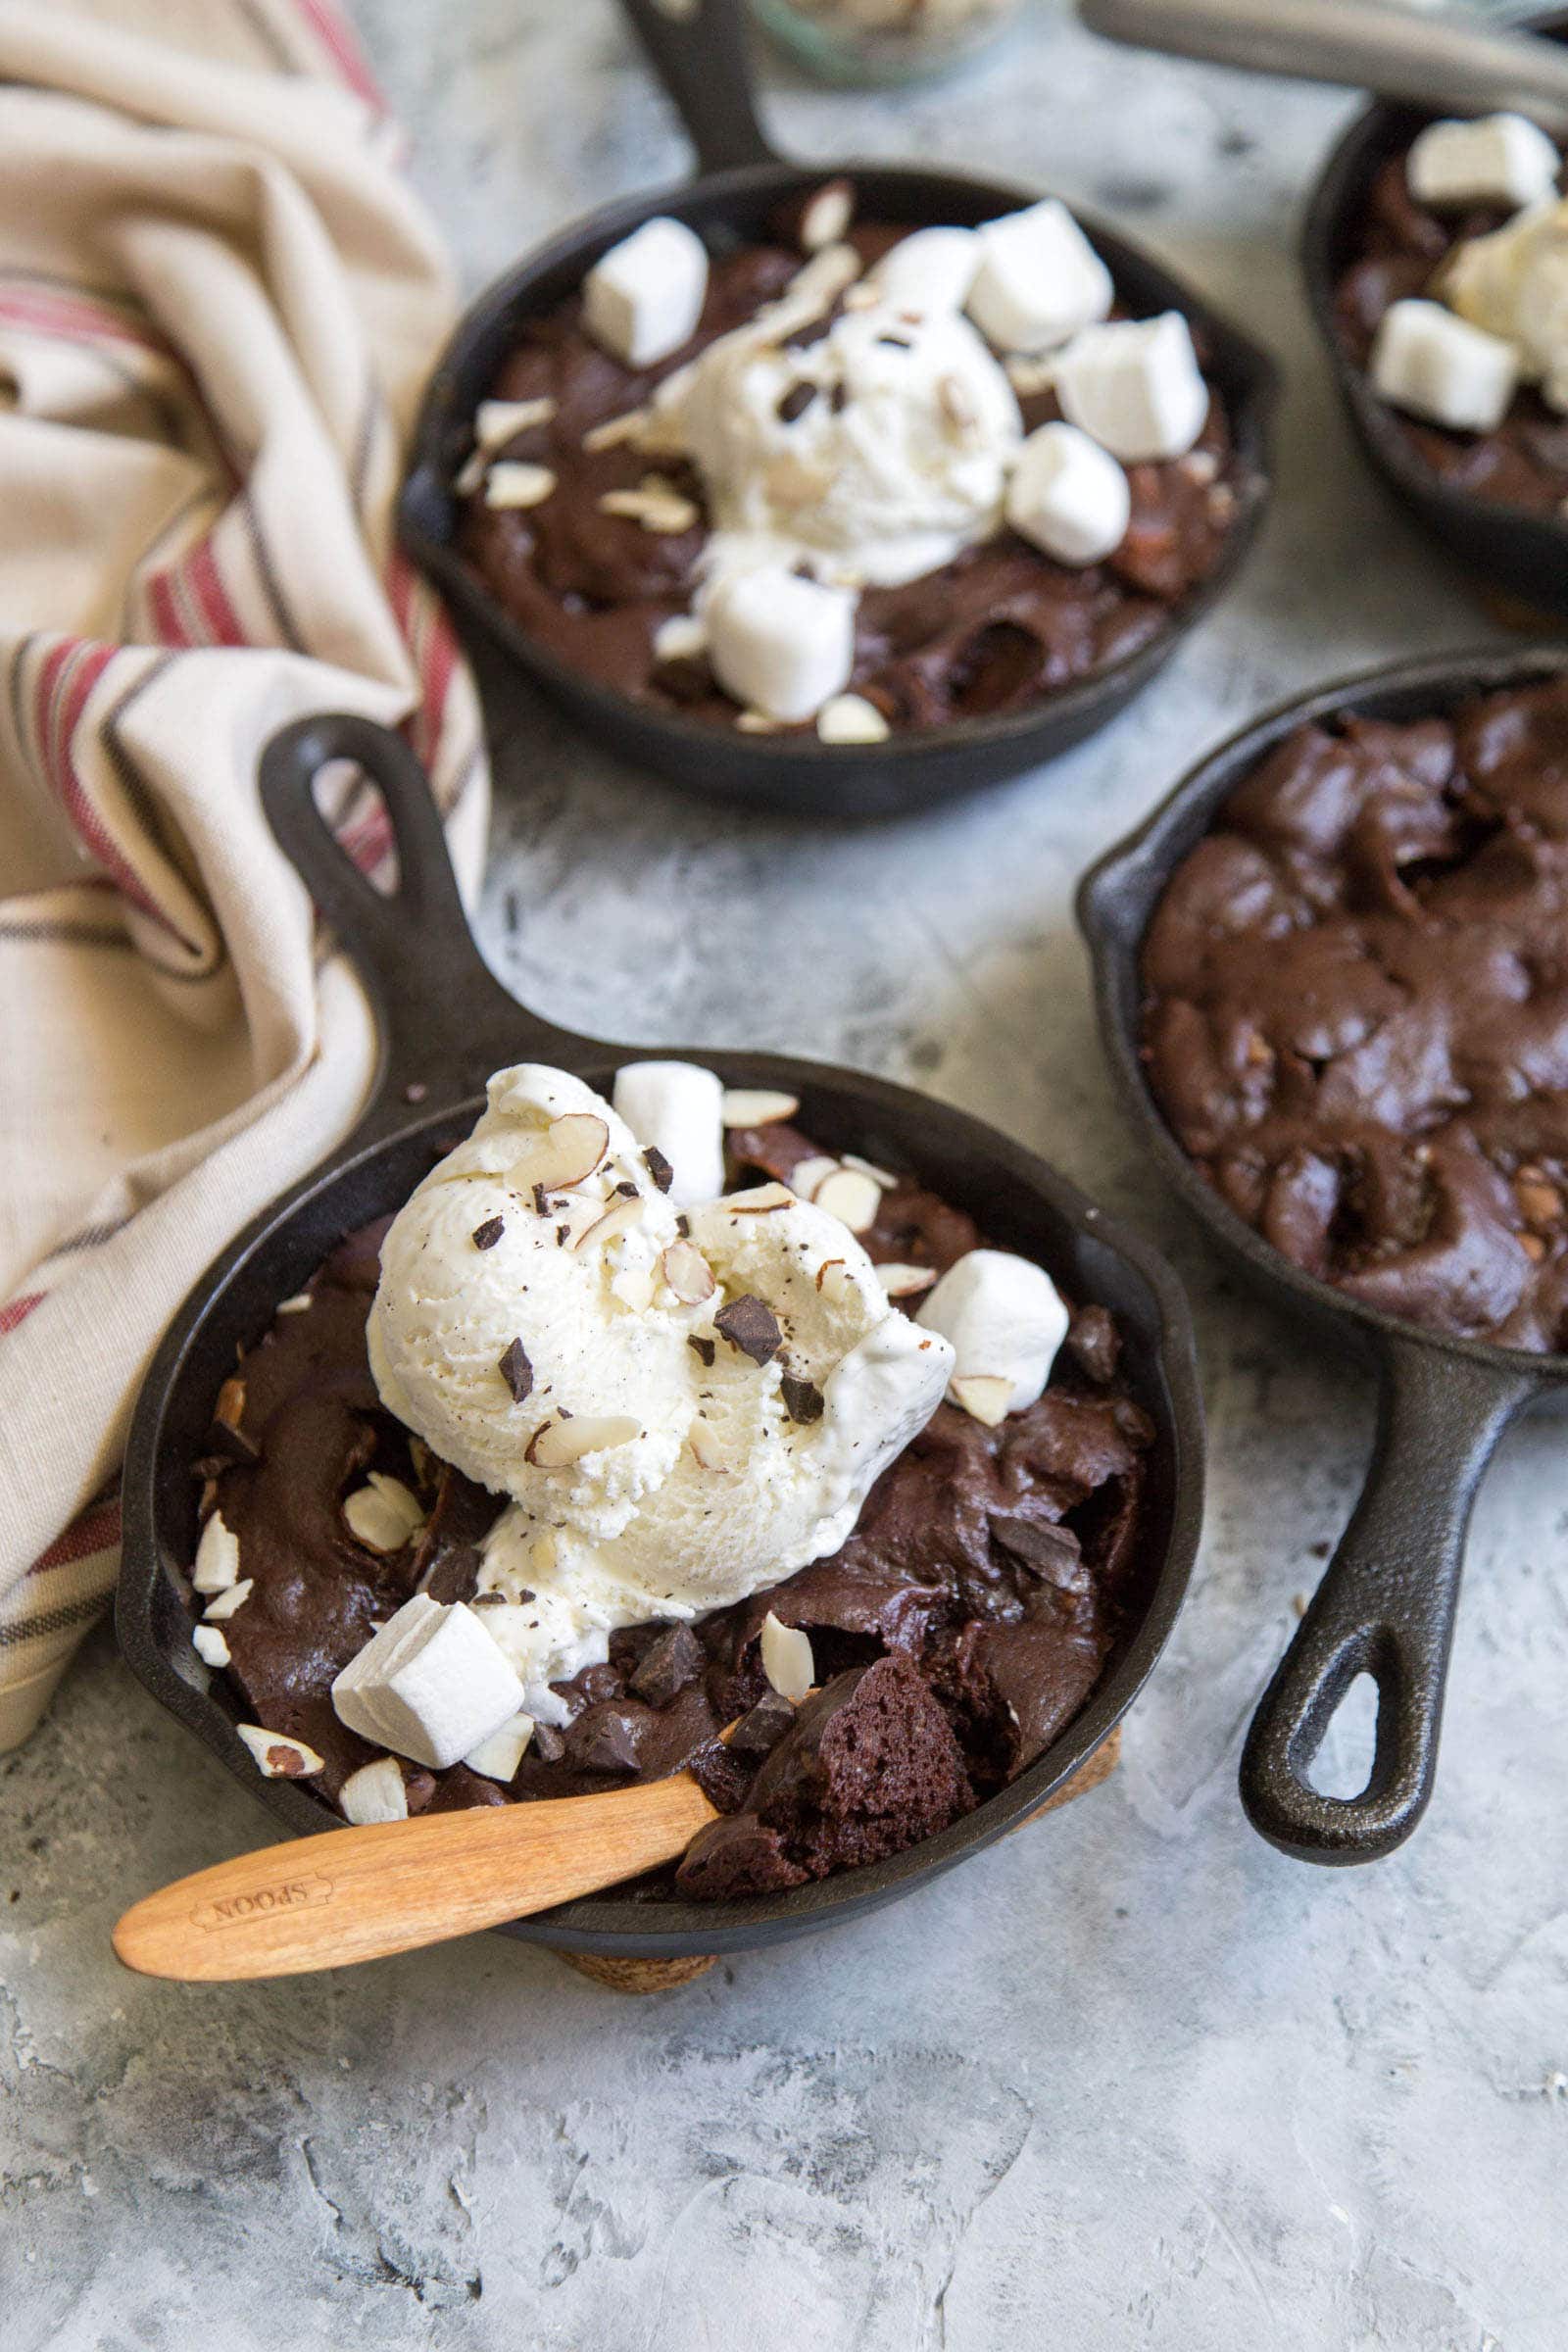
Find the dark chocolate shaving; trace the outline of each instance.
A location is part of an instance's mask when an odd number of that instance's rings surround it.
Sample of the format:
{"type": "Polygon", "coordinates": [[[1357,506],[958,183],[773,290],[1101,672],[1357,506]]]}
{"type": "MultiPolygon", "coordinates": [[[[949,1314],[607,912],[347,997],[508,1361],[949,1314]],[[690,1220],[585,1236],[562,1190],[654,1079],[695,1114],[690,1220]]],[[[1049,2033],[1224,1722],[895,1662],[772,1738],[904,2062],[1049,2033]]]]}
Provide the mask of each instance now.
{"type": "Polygon", "coordinates": [[[791,423],[797,420],[811,405],[816,397],[816,386],[801,380],[792,386],[777,403],[776,414],[781,421],[791,423]]]}
{"type": "Polygon", "coordinates": [[[532,1392],[534,1378],[533,1368],[520,1340],[514,1338],[500,1359],[498,1367],[512,1394],[514,1402],[522,1403],[532,1392]]]}
{"type": "Polygon", "coordinates": [[[773,1312],[760,1298],[748,1294],[727,1303],[714,1317],[715,1329],[732,1345],[760,1365],[769,1361],[782,1344],[782,1333],[773,1312]]]}
{"type": "Polygon", "coordinates": [[[654,1146],[649,1146],[644,1149],[643,1156],[650,1175],[657,1189],[662,1193],[668,1193],[673,1179],[673,1170],[666,1157],[654,1146]]]}
{"type": "Polygon", "coordinates": [[[786,1371],[781,1378],[781,1393],[786,1409],[792,1421],[805,1425],[819,1421],[825,1409],[822,1391],[807,1377],[786,1371]]]}
{"type": "Polygon", "coordinates": [[[702,1646],[689,1627],[679,1623],[654,1639],[628,1682],[628,1688],[650,1706],[662,1707],[703,1673],[707,1659],[702,1646]]]}
{"type": "Polygon", "coordinates": [[[493,1248],[503,1236],[506,1224],[502,1216],[496,1215],[487,1219],[474,1229],[470,1238],[475,1249],[484,1251],[493,1248]]]}
{"type": "Polygon", "coordinates": [[[711,1367],[715,1359],[716,1349],[714,1342],[705,1337],[690,1335],[688,1339],[688,1346],[697,1355],[705,1367],[711,1367]]]}

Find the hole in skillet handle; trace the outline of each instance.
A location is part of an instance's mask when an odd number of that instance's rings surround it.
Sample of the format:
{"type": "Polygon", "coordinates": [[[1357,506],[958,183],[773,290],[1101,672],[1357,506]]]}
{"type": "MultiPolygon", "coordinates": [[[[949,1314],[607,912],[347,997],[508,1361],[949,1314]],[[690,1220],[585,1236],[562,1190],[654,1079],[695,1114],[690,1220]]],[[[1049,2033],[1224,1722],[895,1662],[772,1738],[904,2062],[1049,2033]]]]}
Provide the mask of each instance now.
{"type": "Polygon", "coordinates": [[[378,1025],[379,1063],[367,1107],[352,1140],[356,1145],[408,1120],[415,1106],[462,1102],[481,1092],[493,1070],[521,1059],[562,1060],[586,1042],[535,1015],[508,993],[490,972],[472,938],[453,871],[439,808],[426,776],[403,738],[359,713],[328,713],[295,722],[270,739],[262,757],[259,792],[271,829],[366,986],[378,1025]],[[362,769],[383,799],[396,850],[397,885],[385,892],[361,872],[334,837],[318,805],[315,787],[323,767],[346,760],[362,769]]]}

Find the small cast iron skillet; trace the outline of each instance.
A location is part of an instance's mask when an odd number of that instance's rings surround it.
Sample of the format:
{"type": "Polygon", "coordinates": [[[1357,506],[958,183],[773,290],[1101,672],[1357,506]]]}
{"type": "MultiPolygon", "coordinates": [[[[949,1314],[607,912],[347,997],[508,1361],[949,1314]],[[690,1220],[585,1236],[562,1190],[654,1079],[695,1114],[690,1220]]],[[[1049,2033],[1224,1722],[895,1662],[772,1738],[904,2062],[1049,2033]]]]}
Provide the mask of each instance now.
{"type": "MultiPolygon", "coordinates": [[[[1368,460],[1426,529],[1474,571],[1543,611],[1568,612],[1568,519],[1537,514],[1470,493],[1441,479],[1420,459],[1395,411],[1375,392],[1367,375],[1346,350],[1336,330],[1334,312],[1336,285],[1356,255],[1356,240],[1378,169],[1436,118],[1431,111],[1380,100],[1355,119],[1332,152],[1311,198],[1301,233],[1301,260],[1310,306],[1351,426],[1368,460]]],[[[1530,19],[1525,29],[1568,40],[1568,15],[1530,19]]]]}
{"type": "Polygon", "coordinates": [[[1139,315],[1179,307],[1203,333],[1249,483],[1217,566],[1136,653],[1022,710],[898,734],[879,746],[825,746],[810,738],[739,735],[632,699],[558,661],[503,608],[456,545],[461,517],[451,481],[471,445],[471,421],[528,314],[548,310],[575,291],[590,265],[650,216],[674,215],[714,244],[766,237],[777,205],[842,172],[854,177],[865,216],[900,221],[972,225],[1034,200],[1034,191],[964,174],[876,163],[799,168],[773,154],[755,116],[743,10],[735,0],[704,0],[684,22],[665,15],[657,0],[622,0],[695,145],[703,175],[689,183],[611,205],[564,232],[493,284],[466,313],[437,367],[424,402],[399,510],[404,544],[454,603],[594,735],[629,760],[703,796],[815,817],[880,817],[918,808],[1038,765],[1107,722],[1149,680],[1229,585],[1252,538],[1266,500],[1269,470],[1268,425],[1277,382],[1272,361],[1164,270],[1081,214],[1126,303],[1139,315]]]}
{"type": "MultiPolygon", "coordinates": [[[[131,1669],[296,1835],[331,1826],[338,1818],[298,1786],[261,1779],[234,1732],[235,1702],[206,1674],[191,1645],[185,1576],[197,1537],[194,1460],[207,1450],[214,1398],[236,1358],[347,1232],[399,1206],[436,1157],[470,1128],[492,1070],[530,1057],[570,1069],[604,1092],[631,1053],[559,1029],[515,1003],[490,974],[468,934],[426,782],[401,741],[359,717],[327,716],[286,729],[263,757],[263,797],[273,827],[364,978],[379,1022],[382,1058],[368,1103],[353,1133],[309,1176],[263,1213],[203,1277],[179,1311],[149,1371],[130,1433],[123,1482],[123,1554],[116,1622],[131,1669]],[[397,839],[402,883],[393,899],[381,898],[340,856],[315,810],[312,778],[332,759],[355,760],[383,791],[397,839]]],[[[569,1950],[670,1957],[772,1944],[887,1902],[991,1842],[1062,1785],[1102,1741],[1146,1681],[1169,1633],[1185,1591],[1201,1518],[1203,1433],[1190,1321],[1180,1286],[1156,1254],[1021,1147],[960,1112],[874,1077],[779,1055],[702,1052],[726,1084],[783,1089],[800,1097],[805,1127],[830,1149],[852,1149],[913,1171],[978,1218],[996,1241],[1047,1262],[1073,1294],[1107,1304],[1123,1326],[1130,1385],[1156,1427],[1146,1508],[1147,1601],[1084,1711],[1015,1783],[945,1833],[888,1861],[763,1900],[715,1905],[595,1897],[514,1924],[508,1933],[569,1950]]]]}
{"type": "Polygon", "coordinates": [[[1501,1434],[1526,1405],[1568,1384],[1568,1355],[1542,1356],[1433,1333],[1353,1300],[1297,1267],[1232,1211],[1184,1152],[1150,1091],[1140,1051],[1143,994],[1138,961],[1149,922],[1177,865],[1211,828],[1227,799],[1275,745],[1299,725],[1347,712],[1402,722],[1444,711],[1474,695],[1526,684],[1568,669],[1568,653],[1541,650],[1496,657],[1454,657],[1387,668],[1330,686],[1262,717],[1200,762],[1140,829],[1092,868],[1079,889],[1078,916],[1092,950],[1101,1031],[1118,1091],[1160,1173],[1256,1286],[1369,1355],[1380,1376],[1377,1445],[1357,1509],[1254,1716],[1240,1767],[1243,1804],[1261,1835],[1295,1857],[1331,1864],[1375,1860],[1394,1850],[1416,1827],[1433,1789],[1445,1683],[1470,1510],[1501,1434]],[[1379,1691],[1375,1758],[1367,1788],[1353,1799],[1324,1795],[1306,1778],[1340,1699],[1363,1671],[1379,1691]]]}

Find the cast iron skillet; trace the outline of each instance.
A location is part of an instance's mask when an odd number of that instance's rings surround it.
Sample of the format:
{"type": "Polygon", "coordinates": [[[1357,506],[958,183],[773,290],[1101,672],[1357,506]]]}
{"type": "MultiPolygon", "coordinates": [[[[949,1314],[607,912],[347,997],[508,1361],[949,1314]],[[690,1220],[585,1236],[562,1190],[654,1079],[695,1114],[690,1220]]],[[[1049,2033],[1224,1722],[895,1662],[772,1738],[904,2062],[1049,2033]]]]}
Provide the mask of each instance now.
{"type": "MultiPolygon", "coordinates": [[[[1436,117],[1429,111],[1380,100],[1355,119],[1332,152],[1312,196],[1302,228],[1301,259],[1309,302],[1351,425],[1368,460],[1427,530],[1469,566],[1538,609],[1568,612],[1568,520],[1529,512],[1473,494],[1440,479],[1419,458],[1396,414],[1381,399],[1343,346],[1334,324],[1336,283],[1354,257],[1354,241],[1377,169],[1436,117]]],[[[1568,16],[1554,15],[1527,21],[1528,30],[1568,39],[1568,16]]]]}
{"type": "Polygon", "coordinates": [[[1286,1853],[1326,1864],[1376,1860],[1396,1848],[1417,1825],[1433,1788],[1446,1666],[1471,1506],[1500,1436],[1522,1407],[1568,1381],[1568,1360],[1440,1336],[1355,1301],[1295,1266],[1230,1209],[1183,1152],[1149,1089],[1140,1051],[1140,949],[1155,906],[1176,866],[1211,827],[1224,802],[1277,743],[1301,724],[1347,712],[1402,722],[1446,710],[1473,695],[1529,683],[1568,669],[1568,654],[1544,649],[1502,656],[1460,656],[1387,668],[1330,686],[1262,717],[1200,762],[1143,826],[1085,876],[1077,910],[1092,951],[1101,1029],[1118,1091],[1159,1171],[1256,1285],[1358,1347],[1379,1369],[1380,1404],[1375,1450],[1357,1509],[1252,1722],[1241,1764],[1242,1799],[1256,1829],[1286,1853]],[[1367,1672],[1379,1690],[1375,1758],[1367,1788],[1353,1799],[1322,1795],[1306,1779],[1331,1718],[1353,1679],[1367,1672]]]}
{"type": "Polygon", "coordinates": [[[1244,498],[1219,564],[1143,648],[1025,710],[897,735],[880,746],[826,746],[806,738],[738,735],[653,708],[594,682],[554,657],[505,611],[456,546],[460,513],[450,485],[471,443],[471,419],[514,339],[517,318],[567,297],[596,259],[651,215],[674,215],[713,243],[765,235],[777,204],[842,171],[854,176],[866,215],[897,220],[972,225],[1033,200],[1034,191],[963,174],[877,163],[802,168],[774,156],[755,116],[743,10],[735,0],[706,0],[678,24],[654,0],[623,2],[690,134],[704,175],[689,183],[611,205],[558,236],[488,288],[460,322],[428,388],[400,503],[400,531],[409,551],[455,604],[593,734],[626,759],[701,795],[810,817],[879,817],[914,808],[1038,765],[1106,722],[1143,687],[1229,584],[1251,541],[1267,496],[1269,419],[1277,380],[1271,360],[1160,267],[1081,214],[1126,303],[1139,315],[1176,306],[1203,330],[1251,494],[1244,498]]]}
{"type": "MultiPolygon", "coordinates": [[[[214,1396],[235,1360],[346,1232],[400,1205],[434,1159],[472,1125],[489,1073],[520,1058],[546,1059],[608,1091],[617,1065],[637,1054],[560,1029],[517,1004],[489,973],[468,934],[426,782],[401,741],[360,717],[329,716],[291,726],[263,758],[263,796],[272,826],[362,973],[381,1027],[381,1066],[359,1125],[319,1167],[265,1212],[204,1275],[178,1313],[149,1371],[131,1428],[123,1480],[123,1558],[118,1599],[119,1639],[131,1669],[295,1833],[318,1831],[338,1819],[300,1787],[262,1779],[233,1732],[234,1704],[195,1657],[184,1594],[196,1538],[194,1460],[207,1450],[214,1396]],[[383,790],[396,835],[402,880],[396,897],[383,899],[340,856],[316,812],[311,780],[330,759],[357,760],[383,790]]],[[[1072,1293],[1109,1305],[1125,1329],[1130,1381],[1156,1427],[1148,1502],[1149,1601],[1085,1710],[1013,1785],[945,1833],[891,1860],[774,1897],[721,1905],[589,1898],[514,1924],[508,1932],[564,1949],[671,1957],[780,1942],[892,1899],[997,1838],[1069,1778],[1103,1740],[1150,1675],[1184,1594],[1201,1518],[1203,1435],[1190,1322],[1181,1289],[1157,1255],[1024,1149],[961,1113],[877,1078],[778,1055],[703,1052],[726,1084],[785,1089],[800,1096],[805,1126],[825,1144],[912,1169],[981,1219],[995,1240],[1046,1261],[1072,1293]]]]}

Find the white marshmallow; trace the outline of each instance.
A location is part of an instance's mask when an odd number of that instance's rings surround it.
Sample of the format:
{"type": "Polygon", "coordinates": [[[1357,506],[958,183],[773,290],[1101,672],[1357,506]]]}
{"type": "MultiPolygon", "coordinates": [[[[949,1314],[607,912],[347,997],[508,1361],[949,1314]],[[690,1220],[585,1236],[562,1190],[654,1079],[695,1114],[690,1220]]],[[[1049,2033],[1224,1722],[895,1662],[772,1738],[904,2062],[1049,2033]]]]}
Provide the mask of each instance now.
{"type": "Polygon", "coordinates": [[[1008,352],[1040,352],[1060,344],[1082,327],[1107,317],[1114,297],[1110,273],[1065,206],[1055,199],[1046,200],[983,225],[977,232],[981,259],[967,297],[968,314],[995,348],[1008,352]]]}
{"type": "Polygon", "coordinates": [[[771,565],[724,578],[715,585],[708,602],[709,659],[720,685],[740,703],[786,723],[808,719],[847,685],[854,662],[856,597],[847,590],[825,586],[771,565]]]}
{"type": "Polygon", "coordinates": [[[1495,429],[1510,404],[1520,373],[1517,347],[1462,319],[1440,304],[1419,298],[1395,302],[1381,319],[1371,348],[1370,374],[1374,389],[1394,406],[1452,429],[1485,432],[1495,429]]]}
{"type": "Polygon", "coordinates": [[[709,264],[703,241],[685,224],[665,217],[655,217],[609,252],[586,273],[582,288],[584,318],[590,332],[612,355],[635,368],[659,363],[687,342],[698,325],[706,297],[709,264]]]}
{"type": "Polygon", "coordinates": [[[408,1818],[407,1791],[402,1769],[394,1757],[385,1754],[348,1776],[339,1792],[339,1806],[349,1823],[357,1827],[408,1818]]]}
{"type": "Polygon", "coordinates": [[[1068,1327],[1068,1311],[1048,1275],[1031,1261],[1007,1252],[978,1248],[960,1258],[944,1274],[917,1310],[915,1321],[923,1328],[943,1335],[954,1345],[955,1360],[950,1386],[971,1379],[998,1378],[1010,1382],[1009,1411],[1018,1411],[1038,1400],[1068,1327]]]}
{"type": "Polygon", "coordinates": [[[1206,420],[1210,398],[1197,359],[1187,321],[1179,313],[1169,312],[1148,321],[1119,321],[1091,327],[1074,340],[1057,364],[1057,394],[1065,416],[1126,464],[1173,458],[1191,450],[1206,420]]]}
{"type": "Polygon", "coordinates": [[[983,256],[977,231],[952,226],[934,226],[916,231],[890,248],[868,274],[868,282],[874,284],[890,307],[929,317],[941,313],[956,313],[963,310],[983,256]]]}
{"type": "Polygon", "coordinates": [[[1085,565],[1099,562],[1120,545],[1130,518],[1130,486],[1119,461],[1073,424],[1051,421],[1026,438],[1009,482],[1005,511],[1009,525],[1024,538],[1064,564],[1085,565]]]}
{"type": "Polygon", "coordinates": [[[198,1593],[215,1594],[232,1587],[239,1581],[239,1547],[237,1540],[216,1510],[208,1519],[202,1531],[192,1574],[192,1586],[198,1593]]]}
{"type": "Polygon", "coordinates": [[[341,1721],[360,1736],[434,1769],[443,1769],[469,1753],[522,1708],[522,1683],[477,1617],[464,1602],[446,1606],[417,1593],[395,1613],[332,1683],[332,1703],[341,1721]]]}
{"type": "Polygon", "coordinates": [[[230,1662],[230,1651],[228,1643],[220,1627],[202,1624],[193,1628],[192,1639],[193,1645],[206,1664],[215,1669],[221,1669],[230,1662]]]}
{"type": "Polygon", "coordinates": [[[466,1765],[473,1772],[503,1784],[510,1784],[532,1738],[535,1718],[520,1711],[482,1741],[464,1758],[466,1765]]]}
{"type": "Polygon", "coordinates": [[[722,1084],[714,1073],[698,1065],[674,1060],[650,1060],[624,1064],[615,1077],[612,1105],[639,1143],[659,1150],[673,1171],[668,1198],[675,1207],[684,1208],[714,1199],[724,1191],[722,1084]]]}
{"type": "Polygon", "coordinates": [[[1561,159],[1554,144],[1541,128],[1519,114],[1501,113],[1471,121],[1442,121],[1429,124],[1413,141],[1407,157],[1407,181],[1411,195],[1420,203],[1438,208],[1492,204],[1520,208],[1540,201],[1555,192],[1561,159]]]}

